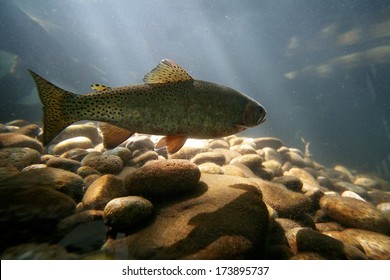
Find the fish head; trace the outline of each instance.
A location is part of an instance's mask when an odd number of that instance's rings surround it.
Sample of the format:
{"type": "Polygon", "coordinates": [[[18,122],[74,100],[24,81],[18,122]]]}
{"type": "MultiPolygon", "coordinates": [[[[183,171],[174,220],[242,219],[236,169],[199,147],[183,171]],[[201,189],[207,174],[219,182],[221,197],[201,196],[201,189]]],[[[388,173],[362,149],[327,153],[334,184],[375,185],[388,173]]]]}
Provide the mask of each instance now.
{"type": "Polygon", "coordinates": [[[265,120],[266,111],[263,106],[254,100],[249,100],[246,105],[243,112],[243,121],[242,125],[247,128],[250,127],[254,127],[264,122],[265,120]]]}

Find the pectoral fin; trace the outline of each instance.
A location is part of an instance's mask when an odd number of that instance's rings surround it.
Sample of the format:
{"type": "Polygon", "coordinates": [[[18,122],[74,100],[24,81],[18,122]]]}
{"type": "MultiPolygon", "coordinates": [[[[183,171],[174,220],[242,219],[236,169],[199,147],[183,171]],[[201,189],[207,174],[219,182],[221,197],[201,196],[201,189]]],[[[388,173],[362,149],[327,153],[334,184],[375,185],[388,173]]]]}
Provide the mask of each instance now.
{"type": "Polygon", "coordinates": [[[103,135],[103,144],[105,148],[110,149],[115,148],[134,134],[134,132],[113,125],[108,123],[100,123],[99,127],[103,135]]]}
{"type": "Polygon", "coordinates": [[[156,148],[159,149],[165,147],[167,148],[168,153],[172,154],[175,153],[180,150],[185,143],[188,137],[185,135],[169,135],[160,139],[156,145],[156,148]]]}

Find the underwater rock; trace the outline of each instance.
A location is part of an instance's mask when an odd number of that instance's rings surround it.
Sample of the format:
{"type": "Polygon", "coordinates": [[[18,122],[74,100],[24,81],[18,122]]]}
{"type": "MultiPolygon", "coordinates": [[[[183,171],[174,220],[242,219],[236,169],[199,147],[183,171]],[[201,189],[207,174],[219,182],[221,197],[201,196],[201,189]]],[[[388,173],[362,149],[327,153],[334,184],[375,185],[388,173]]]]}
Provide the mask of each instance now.
{"type": "Polygon", "coordinates": [[[272,170],[269,169],[262,166],[262,167],[257,168],[253,168],[252,170],[257,177],[268,181],[272,180],[273,176],[275,175],[272,170]]]}
{"type": "Polygon", "coordinates": [[[43,148],[42,144],[38,141],[30,137],[21,134],[13,133],[0,133],[0,149],[5,148],[17,148],[15,147],[24,148],[30,148],[42,153],[43,149],[43,148]]]}
{"type": "Polygon", "coordinates": [[[284,217],[288,218],[293,217],[298,217],[310,211],[312,207],[311,202],[304,194],[293,192],[284,188],[281,185],[258,179],[251,179],[256,183],[260,189],[263,195],[263,200],[269,205],[277,212],[279,217],[284,217]]]}
{"type": "Polygon", "coordinates": [[[240,146],[244,145],[248,145],[250,146],[256,150],[257,148],[257,147],[256,143],[255,143],[253,138],[244,138],[244,139],[240,146]]]}
{"type": "Polygon", "coordinates": [[[60,169],[48,167],[44,168],[34,169],[19,173],[0,182],[0,187],[6,187],[10,188],[25,187],[33,188],[42,187],[49,188],[58,191],[67,195],[74,199],[77,202],[81,200],[83,193],[84,183],[81,177],[73,173],[60,169]]]}
{"type": "Polygon", "coordinates": [[[247,178],[247,176],[243,170],[239,167],[234,165],[230,165],[230,164],[221,167],[221,172],[222,170],[223,174],[233,176],[237,176],[245,178],[247,178]]]}
{"type": "Polygon", "coordinates": [[[283,154],[283,158],[285,161],[289,161],[293,165],[299,168],[303,168],[307,166],[305,161],[304,160],[301,156],[301,155],[295,152],[289,151],[283,154]]]}
{"type": "Polygon", "coordinates": [[[129,166],[125,166],[120,173],[116,175],[116,177],[122,180],[124,180],[128,175],[136,170],[137,170],[137,168],[129,166]]]}
{"type": "Polygon", "coordinates": [[[2,229],[2,241],[0,245],[1,248],[8,247],[17,244],[31,242],[46,242],[55,240],[56,227],[57,223],[65,217],[71,215],[75,212],[76,204],[74,200],[68,196],[55,190],[39,186],[31,187],[22,187],[14,186],[12,187],[4,187],[0,188],[0,225],[2,229]]]}
{"type": "Polygon", "coordinates": [[[244,138],[244,142],[243,140],[240,146],[240,147],[243,146],[249,146],[253,148],[255,151],[257,148],[255,141],[251,138],[244,138]]]}
{"type": "Polygon", "coordinates": [[[333,168],[336,172],[337,170],[339,174],[342,174],[340,179],[344,178],[344,181],[351,182],[353,182],[354,176],[350,170],[346,167],[341,165],[337,165],[333,168]]]}
{"type": "Polygon", "coordinates": [[[220,148],[225,149],[229,149],[229,147],[230,147],[228,142],[222,139],[214,139],[216,140],[212,140],[209,144],[209,148],[213,149],[220,148]]]}
{"type": "Polygon", "coordinates": [[[228,141],[230,146],[231,147],[242,144],[244,140],[244,138],[242,137],[238,137],[234,135],[230,136],[225,138],[229,140],[228,141]]]}
{"type": "Polygon", "coordinates": [[[222,170],[221,166],[218,165],[214,163],[210,162],[208,162],[198,165],[198,167],[201,173],[216,174],[224,174],[223,170],[222,170]]]}
{"type": "Polygon", "coordinates": [[[220,166],[224,165],[226,160],[224,155],[216,152],[202,152],[193,157],[190,161],[198,165],[208,162],[213,163],[220,166]]]}
{"type": "Polygon", "coordinates": [[[295,254],[306,252],[310,252],[319,254],[326,259],[347,259],[344,250],[344,244],[340,241],[331,237],[314,230],[306,228],[295,228],[286,232],[286,236],[290,247],[295,254]]]}
{"type": "Polygon", "coordinates": [[[390,192],[381,191],[377,190],[373,190],[375,191],[368,191],[367,196],[367,200],[371,202],[372,204],[376,205],[381,203],[390,202],[390,192]]]}
{"type": "Polygon", "coordinates": [[[320,207],[326,214],[326,215],[339,222],[347,227],[370,230],[383,233],[387,233],[390,228],[390,223],[382,213],[371,204],[363,201],[352,198],[326,195],[320,199],[320,207]]]}
{"type": "Polygon", "coordinates": [[[316,228],[319,232],[339,231],[341,231],[345,228],[338,223],[334,222],[324,222],[320,223],[317,223],[315,224],[316,228]]]}
{"type": "Polygon", "coordinates": [[[346,238],[352,238],[360,243],[363,248],[364,252],[369,259],[376,260],[390,260],[390,237],[386,235],[379,233],[365,230],[357,229],[346,229],[340,233],[346,238]]]}
{"type": "Polygon", "coordinates": [[[310,252],[302,252],[298,253],[289,258],[289,260],[326,260],[327,258],[318,253],[310,252]]]}
{"type": "Polygon", "coordinates": [[[60,221],[57,226],[58,234],[64,237],[57,243],[69,249],[80,254],[98,250],[105,243],[107,232],[103,220],[103,210],[87,210],[67,217],[60,221]]]}
{"type": "Polygon", "coordinates": [[[290,190],[296,192],[300,192],[303,184],[302,183],[300,179],[295,176],[287,175],[285,176],[283,176],[275,178],[271,181],[274,183],[281,184],[283,185],[290,190]]]}
{"type": "Polygon", "coordinates": [[[231,162],[231,160],[240,155],[238,152],[227,149],[221,148],[217,148],[212,151],[221,154],[225,157],[225,163],[227,163],[231,162]]]}
{"type": "MultiPolygon", "coordinates": [[[[267,254],[266,258],[270,258],[269,254],[271,254],[271,258],[280,259],[287,259],[293,255],[293,253],[290,248],[286,236],[286,232],[294,228],[298,228],[303,227],[299,223],[293,220],[288,219],[284,218],[277,218],[277,214],[272,218],[270,220],[266,246],[267,254]],[[289,249],[288,256],[286,256],[285,251],[283,246],[287,246],[289,249]],[[282,251],[279,252],[279,246],[282,246],[282,251]],[[280,257],[279,254],[283,254],[280,257]]],[[[276,213],[268,204],[267,206],[268,210],[271,214],[271,212],[276,213]]]]}
{"type": "Polygon", "coordinates": [[[93,251],[100,250],[101,246],[103,245],[107,238],[107,230],[103,220],[98,220],[94,221],[86,222],[78,225],[68,233],[57,243],[67,248],[73,252],[80,254],[88,253],[93,251]]]}
{"type": "Polygon", "coordinates": [[[153,212],[153,207],[152,203],[148,200],[144,198],[137,196],[129,196],[123,197],[116,198],[107,203],[107,205],[105,206],[103,215],[105,224],[111,227],[118,232],[125,232],[131,230],[134,226],[139,224],[143,222],[150,217],[153,212]]]}
{"type": "Polygon", "coordinates": [[[78,136],[76,137],[67,139],[62,141],[55,145],[50,147],[51,153],[52,153],[56,155],[60,155],[68,151],[76,148],[83,149],[88,149],[93,147],[92,141],[88,138],[84,136],[78,136]]]}
{"type": "Polygon", "coordinates": [[[296,148],[287,148],[289,149],[283,152],[283,156],[285,156],[287,154],[291,153],[295,154],[299,156],[299,158],[303,160],[304,156],[303,152],[300,150],[296,148]]]}
{"type": "Polygon", "coordinates": [[[262,249],[264,245],[268,227],[268,210],[261,198],[261,194],[256,186],[247,179],[233,176],[202,174],[200,181],[195,187],[195,193],[190,194],[184,199],[171,200],[156,205],[156,216],[153,223],[126,237],[115,240],[110,240],[104,245],[103,250],[109,252],[115,252],[115,256],[120,259],[252,259],[261,257],[265,253],[262,249]]]}
{"type": "Polygon", "coordinates": [[[14,175],[19,173],[20,172],[16,167],[9,165],[5,165],[7,166],[0,166],[0,181],[4,180],[14,175]]]}
{"type": "Polygon", "coordinates": [[[81,159],[81,164],[83,165],[87,165],[85,163],[89,161],[90,159],[94,157],[101,156],[102,154],[102,152],[94,150],[93,150],[89,152],[88,153],[88,154],[84,156],[82,160],[81,159]]]}
{"type": "Polygon", "coordinates": [[[168,160],[160,160],[150,161],[142,167],[129,174],[125,179],[125,186],[128,195],[139,195],[148,198],[160,199],[160,198],[168,196],[175,196],[179,194],[191,191],[198,182],[200,177],[200,172],[198,167],[194,164],[186,160],[172,159],[168,160]]]}
{"type": "Polygon", "coordinates": [[[93,168],[103,174],[116,174],[120,173],[123,167],[123,163],[122,159],[118,156],[112,155],[100,155],[102,156],[97,156],[86,158],[82,161],[82,164],[93,168]]]}
{"type": "Polygon", "coordinates": [[[76,148],[69,150],[60,155],[61,158],[66,158],[74,160],[81,162],[84,157],[90,153],[85,149],[79,148],[76,148]]]}
{"type": "Polygon", "coordinates": [[[62,246],[57,244],[39,243],[40,244],[32,243],[26,243],[28,244],[23,244],[13,247],[8,248],[2,253],[1,258],[3,260],[74,260],[79,258],[77,254],[70,253],[62,246]]]}
{"type": "Polygon", "coordinates": [[[316,229],[314,220],[310,214],[308,213],[306,213],[298,217],[294,217],[294,221],[295,221],[301,225],[303,227],[305,227],[310,228],[314,230],[316,229]]]}
{"type": "Polygon", "coordinates": [[[26,242],[35,242],[6,250],[7,254],[11,258],[40,259],[47,250],[47,258],[54,259],[63,254],[63,258],[94,258],[94,253],[98,258],[149,259],[390,259],[390,192],[389,183],[374,175],[353,172],[340,165],[327,169],[305,156],[300,150],[283,146],[281,139],[269,137],[253,139],[234,135],[223,138],[191,143],[191,139],[178,153],[168,155],[166,149],[154,150],[154,136],[135,135],[116,148],[107,150],[102,146],[101,137],[95,124],[71,125],[49,148],[62,148],[59,142],[81,136],[89,138],[87,147],[66,147],[60,157],[51,155],[34,139],[40,128],[32,124],[17,121],[14,126],[0,126],[0,139],[15,140],[16,147],[0,147],[0,225],[3,230],[4,239],[0,249],[26,242]],[[16,218],[4,211],[21,211],[16,218]],[[56,243],[56,248],[36,242],[56,243]],[[24,141],[37,149],[26,147],[24,141]],[[10,206],[9,198],[16,202],[10,206]],[[55,207],[64,207],[62,212],[55,207]],[[53,216],[48,216],[53,209],[53,216]]]}
{"type": "Polygon", "coordinates": [[[263,161],[262,166],[263,166],[265,170],[269,171],[270,175],[271,173],[271,178],[275,177],[279,177],[283,175],[283,172],[281,164],[277,161],[273,160],[263,161]]]}
{"type": "Polygon", "coordinates": [[[271,260],[287,260],[295,256],[291,249],[290,249],[288,245],[282,244],[278,244],[276,245],[268,246],[267,251],[266,259],[271,260]]]}
{"type": "Polygon", "coordinates": [[[390,221],[390,202],[384,202],[386,203],[381,203],[377,205],[376,204],[376,208],[380,211],[386,216],[389,221],[390,221]]]}
{"type": "Polygon", "coordinates": [[[356,185],[361,186],[369,190],[372,189],[381,189],[381,187],[380,183],[370,178],[364,177],[358,177],[352,182],[356,185]]]}
{"type": "Polygon", "coordinates": [[[103,211],[101,210],[86,210],[79,213],[76,213],[63,219],[58,223],[57,228],[58,232],[60,232],[63,236],[71,231],[77,226],[84,223],[95,221],[103,220],[103,211]]]}
{"type": "Polygon", "coordinates": [[[85,186],[84,190],[86,191],[92,183],[96,181],[96,180],[102,176],[103,175],[97,174],[91,174],[87,176],[84,179],[85,186]]]}
{"type": "Polygon", "coordinates": [[[288,162],[284,162],[282,165],[282,168],[283,172],[287,172],[291,169],[295,167],[291,164],[293,163],[288,162]]]}
{"type": "Polygon", "coordinates": [[[83,205],[83,209],[88,209],[103,210],[107,203],[113,199],[119,197],[125,196],[125,191],[123,181],[110,174],[107,174],[102,176],[92,183],[88,188],[84,195],[82,201],[83,205]]]}
{"type": "Polygon", "coordinates": [[[23,172],[29,171],[35,169],[47,168],[46,164],[42,164],[42,163],[40,164],[33,164],[26,167],[22,169],[22,173],[23,172]]]}
{"type": "Polygon", "coordinates": [[[261,156],[257,154],[246,154],[248,155],[243,155],[236,157],[235,158],[231,160],[230,164],[234,164],[239,163],[243,164],[250,168],[252,171],[261,167],[262,165],[263,160],[261,156]]]}
{"type": "Polygon", "coordinates": [[[199,147],[185,146],[184,146],[177,152],[168,156],[171,159],[182,159],[189,160],[195,156],[196,155],[200,153],[208,151],[208,147],[204,146],[199,147]]]}
{"type": "Polygon", "coordinates": [[[27,148],[19,147],[13,148],[6,148],[0,149],[0,167],[4,167],[11,166],[15,167],[17,170],[21,171],[26,167],[30,165],[39,163],[41,156],[39,152],[33,149],[26,147],[27,148]]]}
{"type": "Polygon", "coordinates": [[[249,154],[257,154],[257,153],[254,147],[248,144],[243,144],[239,146],[238,147],[235,151],[242,155],[249,154]]]}
{"type": "Polygon", "coordinates": [[[5,126],[11,126],[22,127],[30,124],[30,122],[26,120],[20,119],[16,119],[18,120],[13,120],[9,122],[6,123],[5,126]]]}
{"type": "Polygon", "coordinates": [[[258,149],[262,149],[266,147],[272,148],[276,150],[283,146],[283,141],[278,138],[270,137],[260,137],[262,138],[257,138],[253,140],[256,145],[257,150],[258,149]]]}
{"type": "Polygon", "coordinates": [[[122,161],[124,166],[128,164],[130,161],[132,157],[132,155],[128,148],[122,147],[116,147],[116,148],[109,150],[108,150],[103,153],[103,157],[104,156],[112,155],[120,157],[122,161]]]}
{"type": "MultiPolygon", "coordinates": [[[[278,224],[276,225],[282,229],[283,229],[283,236],[285,239],[285,232],[295,228],[301,228],[305,226],[303,225],[297,221],[285,218],[276,218],[275,221],[278,224]]],[[[287,238],[286,241],[287,243],[287,238]]]]}
{"type": "Polygon", "coordinates": [[[343,230],[341,231],[336,231],[333,230],[329,231],[323,232],[323,234],[327,235],[338,240],[339,240],[345,244],[356,247],[356,248],[362,252],[364,252],[364,250],[361,244],[354,238],[345,234],[343,234],[343,230]]]}
{"type": "Polygon", "coordinates": [[[239,163],[233,163],[235,164],[231,164],[229,165],[239,168],[243,173],[244,171],[245,176],[243,177],[250,178],[258,178],[258,177],[250,168],[243,164],[239,163]]]}
{"type": "Polygon", "coordinates": [[[349,177],[345,172],[337,170],[338,169],[326,169],[326,176],[331,179],[334,180],[336,180],[350,182],[350,178],[349,177]]]}
{"type": "Polygon", "coordinates": [[[130,160],[128,164],[129,166],[140,167],[144,165],[145,163],[150,161],[157,160],[158,158],[158,154],[154,151],[147,151],[130,160]]]}
{"type": "Polygon", "coordinates": [[[154,144],[152,140],[147,136],[142,135],[142,136],[131,137],[128,141],[126,145],[126,148],[131,151],[129,152],[140,151],[154,151],[154,144]]]}
{"type": "Polygon", "coordinates": [[[0,134],[3,133],[7,133],[12,132],[18,129],[18,127],[12,127],[6,126],[0,123],[0,134]]]}
{"type": "Polygon", "coordinates": [[[346,191],[350,191],[355,193],[362,197],[366,197],[367,195],[367,190],[364,188],[355,184],[343,181],[335,181],[337,182],[333,182],[334,190],[340,193],[346,191]]]}
{"type": "Polygon", "coordinates": [[[49,167],[57,168],[76,173],[79,168],[80,166],[81,168],[81,163],[78,161],[70,159],[64,158],[53,158],[48,161],[47,161],[46,165],[49,167]]]}
{"type": "Polygon", "coordinates": [[[320,186],[316,179],[306,170],[300,168],[294,167],[284,173],[285,176],[294,176],[300,179],[303,185],[302,186],[302,191],[305,193],[310,190],[314,188],[320,188],[320,186]]]}
{"type": "Polygon", "coordinates": [[[82,166],[77,169],[76,173],[83,178],[85,178],[90,175],[92,174],[103,175],[100,172],[93,168],[89,166],[82,166]]]}
{"type": "Polygon", "coordinates": [[[317,209],[321,207],[319,207],[319,202],[320,200],[325,194],[321,189],[314,187],[304,192],[304,195],[309,198],[312,203],[312,207],[313,209],[317,209]]]}
{"type": "Polygon", "coordinates": [[[264,154],[264,157],[265,161],[272,160],[274,160],[280,163],[283,163],[282,157],[275,149],[267,147],[263,148],[262,150],[264,154]]]}
{"type": "Polygon", "coordinates": [[[44,154],[41,156],[40,163],[45,164],[46,164],[47,161],[51,159],[56,157],[56,156],[48,154],[44,154]]]}
{"type": "Polygon", "coordinates": [[[102,138],[99,133],[96,126],[92,123],[86,123],[84,124],[74,124],[67,127],[53,140],[53,143],[58,143],[63,141],[69,139],[77,137],[84,137],[89,139],[95,144],[102,142],[102,138]]]}
{"type": "Polygon", "coordinates": [[[321,186],[323,190],[327,190],[326,191],[334,189],[334,187],[332,182],[330,178],[326,176],[319,175],[317,178],[317,183],[318,181],[319,186],[321,186]]]}
{"type": "Polygon", "coordinates": [[[29,137],[34,138],[38,136],[40,131],[40,127],[34,124],[30,124],[30,125],[23,126],[18,129],[12,132],[15,133],[22,134],[29,137]]]}
{"type": "Polygon", "coordinates": [[[348,191],[350,190],[342,192],[341,196],[344,197],[348,197],[356,199],[363,201],[365,201],[365,199],[364,199],[356,193],[352,191],[348,191]]]}

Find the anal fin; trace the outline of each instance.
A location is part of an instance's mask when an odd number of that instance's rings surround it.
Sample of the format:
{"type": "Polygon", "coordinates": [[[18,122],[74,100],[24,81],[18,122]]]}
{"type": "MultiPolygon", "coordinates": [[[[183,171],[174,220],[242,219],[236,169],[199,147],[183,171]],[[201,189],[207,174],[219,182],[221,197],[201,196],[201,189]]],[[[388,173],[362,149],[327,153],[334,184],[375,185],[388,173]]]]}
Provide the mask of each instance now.
{"type": "Polygon", "coordinates": [[[103,144],[105,148],[110,149],[115,148],[134,134],[134,132],[128,130],[111,124],[110,123],[106,123],[102,122],[104,123],[100,123],[99,127],[103,135],[103,144]]]}
{"type": "Polygon", "coordinates": [[[168,135],[160,139],[156,145],[156,148],[159,149],[165,147],[167,148],[168,153],[172,154],[175,153],[180,150],[185,143],[188,137],[185,135],[168,135]]]}

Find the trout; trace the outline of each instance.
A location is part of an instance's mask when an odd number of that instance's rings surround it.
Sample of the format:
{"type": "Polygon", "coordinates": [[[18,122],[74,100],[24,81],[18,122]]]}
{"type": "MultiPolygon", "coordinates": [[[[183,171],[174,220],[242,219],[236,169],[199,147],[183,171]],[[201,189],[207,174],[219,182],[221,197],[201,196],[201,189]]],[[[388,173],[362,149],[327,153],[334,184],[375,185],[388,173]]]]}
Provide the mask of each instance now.
{"type": "Polygon", "coordinates": [[[184,69],[172,60],[164,59],[152,71],[145,75],[143,84],[131,85],[119,87],[109,87],[98,84],[91,85],[95,92],[83,94],[76,94],[59,88],[34,72],[29,70],[36,84],[40,99],[43,105],[43,125],[42,142],[45,147],[65,128],[75,122],[83,120],[99,121],[105,148],[110,149],[119,145],[136,132],[163,136],[156,145],[157,150],[166,146],[168,153],[175,153],[182,147],[188,138],[198,138],[203,139],[227,136],[261,124],[265,119],[266,112],[262,105],[251,98],[231,88],[210,82],[193,79],[184,69]]]}

